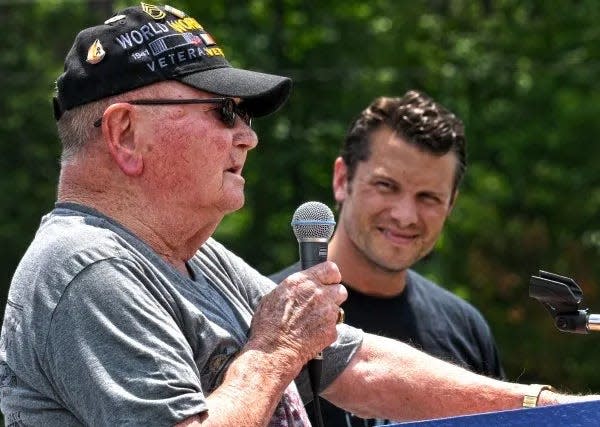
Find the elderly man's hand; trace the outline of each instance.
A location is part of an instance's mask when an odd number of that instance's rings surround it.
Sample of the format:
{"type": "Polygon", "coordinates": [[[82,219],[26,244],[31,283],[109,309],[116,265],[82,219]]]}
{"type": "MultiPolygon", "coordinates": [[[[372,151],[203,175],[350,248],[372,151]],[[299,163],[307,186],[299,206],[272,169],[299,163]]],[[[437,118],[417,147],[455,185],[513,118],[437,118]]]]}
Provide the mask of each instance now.
{"type": "Polygon", "coordinates": [[[308,269],[291,275],[270,293],[263,298],[253,318],[249,344],[266,352],[288,354],[298,365],[298,369],[326,347],[335,341],[337,337],[336,325],[339,313],[339,305],[347,299],[347,292],[344,286],[340,284],[341,277],[337,264],[327,261],[308,269]]]}

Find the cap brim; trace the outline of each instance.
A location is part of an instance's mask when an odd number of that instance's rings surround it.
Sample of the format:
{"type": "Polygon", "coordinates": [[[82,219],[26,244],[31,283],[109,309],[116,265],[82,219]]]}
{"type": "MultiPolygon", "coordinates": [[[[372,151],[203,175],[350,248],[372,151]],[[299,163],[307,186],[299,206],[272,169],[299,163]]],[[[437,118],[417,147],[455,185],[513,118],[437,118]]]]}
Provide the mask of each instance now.
{"type": "Polygon", "coordinates": [[[180,82],[217,95],[242,98],[245,106],[253,117],[261,117],[273,113],[283,105],[289,96],[292,84],[291,79],[281,76],[228,67],[200,71],[199,72],[182,76],[178,78],[180,82]]]}

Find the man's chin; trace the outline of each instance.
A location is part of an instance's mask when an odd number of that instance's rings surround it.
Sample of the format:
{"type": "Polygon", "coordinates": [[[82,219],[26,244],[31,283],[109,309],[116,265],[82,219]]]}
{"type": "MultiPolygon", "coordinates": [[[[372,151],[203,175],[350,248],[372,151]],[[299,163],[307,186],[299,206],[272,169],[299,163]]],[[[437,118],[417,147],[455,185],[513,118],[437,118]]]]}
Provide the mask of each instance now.
{"type": "Polygon", "coordinates": [[[393,258],[389,257],[377,256],[371,256],[367,258],[371,264],[377,269],[386,273],[394,274],[402,272],[410,268],[414,263],[418,261],[418,258],[414,259],[398,259],[398,257],[393,258]]]}
{"type": "Polygon", "coordinates": [[[242,190],[241,194],[237,195],[234,197],[228,198],[230,199],[225,202],[223,209],[224,213],[227,214],[232,213],[240,209],[244,206],[245,202],[245,197],[243,192],[242,190]]]}

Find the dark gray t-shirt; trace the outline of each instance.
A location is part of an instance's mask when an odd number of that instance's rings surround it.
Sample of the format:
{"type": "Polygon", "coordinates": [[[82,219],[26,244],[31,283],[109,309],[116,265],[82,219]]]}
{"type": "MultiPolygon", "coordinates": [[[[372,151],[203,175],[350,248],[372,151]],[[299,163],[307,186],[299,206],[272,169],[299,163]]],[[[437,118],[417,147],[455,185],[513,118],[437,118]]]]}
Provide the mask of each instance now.
{"type": "MultiPolygon", "coordinates": [[[[44,218],[35,238],[18,267],[10,287],[0,342],[0,407],[7,423],[57,426],[84,425],[170,425],[208,409],[205,398],[220,384],[227,367],[246,341],[252,316],[261,297],[270,291],[275,285],[213,239],[209,239],[188,263],[193,279],[183,276],[133,235],[113,221],[90,209],[75,204],[57,204],[56,209],[44,218]]],[[[324,351],[323,387],[327,386],[345,367],[362,340],[362,331],[343,325],[338,325],[338,342],[324,351]]],[[[296,383],[303,397],[311,398],[308,377],[303,370],[296,383]]],[[[297,420],[290,419],[288,425],[298,425],[297,420]]],[[[287,392],[295,393],[293,383],[287,392]]]]}
{"type": "MultiPolygon", "coordinates": [[[[384,336],[406,342],[435,357],[455,363],[480,374],[502,379],[505,377],[491,329],[479,311],[469,303],[422,276],[410,268],[407,273],[405,290],[399,295],[385,298],[366,295],[347,286],[348,298],[342,306],[346,315],[346,323],[370,333],[384,336]]],[[[365,427],[390,424],[391,420],[362,419],[344,411],[324,400],[321,406],[324,425],[330,427],[365,427]]],[[[299,270],[301,266],[297,263],[269,277],[276,282],[299,270]]],[[[313,413],[313,407],[309,404],[306,409],[310,417],[313,413]]]]}

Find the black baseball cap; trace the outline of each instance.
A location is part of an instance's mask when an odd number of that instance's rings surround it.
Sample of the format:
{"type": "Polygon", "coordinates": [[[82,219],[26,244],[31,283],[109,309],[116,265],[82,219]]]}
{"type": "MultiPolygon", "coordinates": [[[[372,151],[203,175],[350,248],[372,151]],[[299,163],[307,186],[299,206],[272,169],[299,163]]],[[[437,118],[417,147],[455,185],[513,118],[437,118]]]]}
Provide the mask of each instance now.
{"type": "Polygon", "coordinates": [[[65,111],[80,105],[162,81],[173,80],[221,96],[241,98],[245,106],[253,117],[261,117],[276,111],[288,98],[292,83],[288,77],[235,68],[230,65],[215,40],[198,21],[179,10],[169,6],[157,6],[142,2],[139,6],[130,7],[116,13],[102,24],[82,30],[77,36],[65,60],[64,71],[57,79],[54,101],[54,113],[57,121],[65,111]]]}

